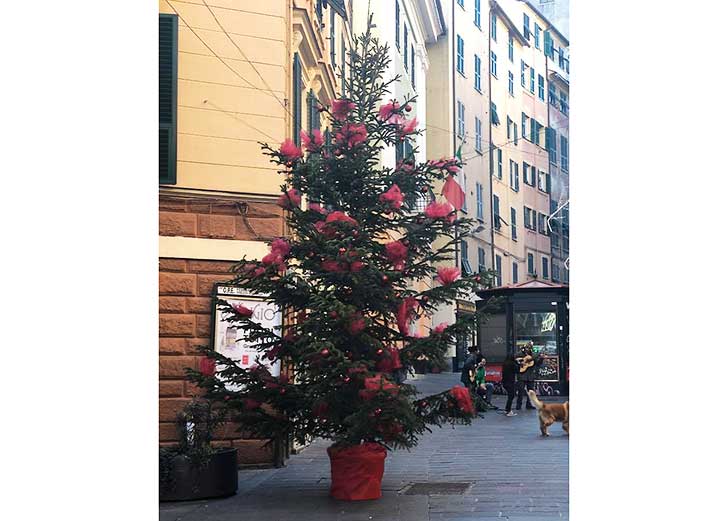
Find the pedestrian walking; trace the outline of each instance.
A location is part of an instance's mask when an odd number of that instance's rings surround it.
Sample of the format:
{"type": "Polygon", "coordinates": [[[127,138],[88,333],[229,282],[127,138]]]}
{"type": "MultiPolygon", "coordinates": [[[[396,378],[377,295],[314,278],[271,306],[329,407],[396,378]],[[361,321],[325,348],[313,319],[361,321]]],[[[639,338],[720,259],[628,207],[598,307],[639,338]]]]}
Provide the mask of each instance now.
{"type": "Polygon", "coordinates": [[[516,375],[519,367],[513,355],[508,355],[503,363],[502,372],[502,376],[501,383],[507,393],[507,400],[505,408],[506,412],[506,416],[514,416],[518,413],[512,412],[512,405],[516,392],[516,375]]]}
{"type": "Polygon", "coordinates": [[[533,344],[530,343],[522,349],[521,356],[517,360],[519,364],[519,371],[517,375],[517,395],[516,410],[521,410],[523,400],[525,399],[526,403],[526,409],[535,409],[531,403],[527,395],[527,390],[535,390],[535,380],[538,368],[543,362],[543,355],[534,355],[533,348],[533,344]]]}

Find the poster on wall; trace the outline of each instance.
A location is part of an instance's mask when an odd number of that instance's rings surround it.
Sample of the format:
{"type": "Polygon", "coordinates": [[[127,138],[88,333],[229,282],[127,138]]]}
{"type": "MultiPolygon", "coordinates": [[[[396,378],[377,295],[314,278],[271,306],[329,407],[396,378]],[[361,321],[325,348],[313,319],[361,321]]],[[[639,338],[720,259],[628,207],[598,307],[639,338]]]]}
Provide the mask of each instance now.
{"type": "Polygon", "coordinates": [[[536,380],[544,382],[559,382],[559,360],[557,356],[545,356],[543,362],[537,371],[536,380]]]}
{"type": "MultiPolygon", "coordinates": [[[[244,332],[226,320],[231,314],[221,310],[216,307],[214,311],[213,330],[214,347],[216,351],[235,361],[243,368],[247,368],[257,364],[266,366],[272,375],[277,377],[280,373],[280,361],[272,362],[266,358],[245,339],[244,332]]],[[[282,314],[279,308],[273,303],[260,296],[253,295],[236,286],[226,285],[217,285],[215,295],[218,299],[226,301],[231,304],[240,304],[253,310],[252,320],[266,328],[279,332],[282,321],[282,314]]]]}

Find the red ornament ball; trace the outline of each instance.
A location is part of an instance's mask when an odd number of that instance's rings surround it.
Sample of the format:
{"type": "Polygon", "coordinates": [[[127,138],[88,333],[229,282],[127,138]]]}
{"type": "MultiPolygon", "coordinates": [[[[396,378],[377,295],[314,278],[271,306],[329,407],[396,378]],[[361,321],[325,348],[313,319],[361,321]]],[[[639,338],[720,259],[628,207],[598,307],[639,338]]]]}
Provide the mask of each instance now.
{"type": "Polygon", "coordinates": [[[350,382],[351,378],[350,380],[350,376],[349,378],[348,376],[344,378],[343,381],[345,383],[346,383],[350,382]]]}
{"type": "Polygon", "coordinates": [[[382,277],[382,281],[385,282],[386,282],[390,279],[389,278],[387,275],[383,275],[382,277]]]}
{"type": "Polygon", "coordinates": [[[476,282],[480,282],[481,278],[480,276],[476,276],[475,279],[476,282]]]}
{"type": "Polygon", "coordinates": [[[406,112],[411,112],[412,109],[411,105],[407,104],[404,108],[406,112]]]}
{"type": "Polygon", "coordinates": [[[338,313],[335,311],[331,311],[329,315],[330,315],[331,318],[336,319],[338,317],[338,313]]]}
{"type": "Polygon", "coordinates": [[[423,186],[420,188],[420,192],[423,193],[427,193],[429,191],[429,187],[427,186],[423,186]]]}
{"type": "Polygon", "coordinates": [[[339,251],[340,253],[344,253],[346,252],[346,248],[342,247],[340,249],[339,247],[339,251]]]}
{"type": "Polygon", "coordinates": [[[429,298],[426,294],[425,296],[423,296],[421,300],[423,301],[421,302],[428,302],[429,298]]]}
{"type": "Polygon", "coordinates": [[[383,349],[379,348],[376,352],[377,355],[382,355],[383,353],[383,349]]]}
{"type": "Polygon", "coordinates": [[[330,352],[327,348],[325,348],[320,351],[321,356],[325,357],[329,356],[330,352]]]}
{"type": "Polygon", "coordinates": [[[423,407],[425,407],[429,404],[425,401],[423,401],[419,404],[423,407]]]}
{"type": "Polygon", "coordinates": [[[374,411],[375,414],[377,415],[381,415],[382,411],[382,409],[380,408],[376,408],[374,411]]]}

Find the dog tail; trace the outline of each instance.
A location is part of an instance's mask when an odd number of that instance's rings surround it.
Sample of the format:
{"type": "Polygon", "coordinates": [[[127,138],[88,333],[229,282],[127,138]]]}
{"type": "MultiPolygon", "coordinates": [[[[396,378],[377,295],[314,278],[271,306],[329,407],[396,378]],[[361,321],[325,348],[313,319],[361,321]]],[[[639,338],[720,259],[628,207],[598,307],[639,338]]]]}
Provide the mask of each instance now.
{"type": "Polygon", "coordinates": [[[531,402],[533,406],[540,410],[544,407],[544,404],[537,397],[536,393],[532,390],[528,390],[528,395],[531,402]]]}

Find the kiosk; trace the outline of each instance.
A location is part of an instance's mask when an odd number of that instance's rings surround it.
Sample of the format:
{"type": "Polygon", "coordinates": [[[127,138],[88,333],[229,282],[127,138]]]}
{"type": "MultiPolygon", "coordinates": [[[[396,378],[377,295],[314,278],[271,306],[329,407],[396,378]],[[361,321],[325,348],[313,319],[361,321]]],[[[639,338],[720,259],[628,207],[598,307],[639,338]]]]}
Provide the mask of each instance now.
{"type": "Polygon", "coordinates": [[[482,290],[477,293],[481,300],[476,303],[479,310],[485,306],[494,309],[485,322],[479,326],[478,345],[488,362],[485,378],[497,384],[500,380],[500,371],[505,357],[510,354],[518,355],[521,347],[532,342],[535,353],[544,354],[544,361],[539,369],[536,384],[537,392],[541,395],[568,395],[569,341],[569,307],[568,286],[544,281],[533,280],[521,283],[482,290]]]}

